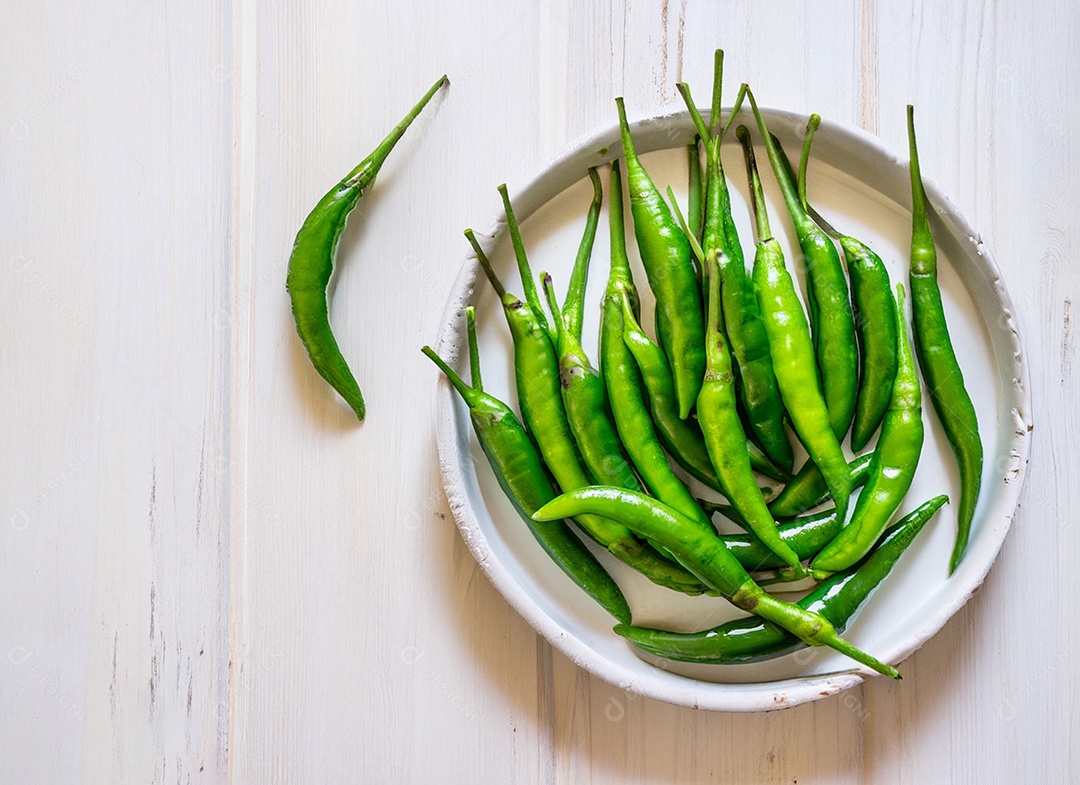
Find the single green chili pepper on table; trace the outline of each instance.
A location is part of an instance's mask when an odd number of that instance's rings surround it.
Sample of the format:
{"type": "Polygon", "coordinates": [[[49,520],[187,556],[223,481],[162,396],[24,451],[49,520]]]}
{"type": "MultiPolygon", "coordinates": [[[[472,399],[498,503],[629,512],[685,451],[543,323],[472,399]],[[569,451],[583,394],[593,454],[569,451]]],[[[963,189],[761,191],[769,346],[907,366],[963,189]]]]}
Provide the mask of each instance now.
{"type": "Polygon", "coordinates": [[[935,410],[951,446],[959,469],[961,491],[958,506],[958,534],[950,561],[950,574],[955,571],[966,549],[982,479],[983,451],[975,408],[966,388],[949,333],[937,277],[937,253],[928,217],[927,200],[921,177],[914,125],[913,108],[910,104],[907,108],[913,212],[910,277],[914,342],[920,365],[935,410]]]}
{"type": "Polygon", "coordinates": [[[831,240],[814,222],[803,208],[798,198],[795,179],[789,161],[767,128],[751,90],[746,88],[745,93],[748,98],[777,180],[795,227],[803,257],[803,264],[807,281],[811,330],[815,353],[820,371],[822,390],[837,439],[842,440],[848,429],[855,409],[858,380],[858,365],[854,321],[845,273],[838,254],[831,240]]]}
{"type": "Polygon", "coordinates": [[[851,475],[844,453],[832,424],[814,360],[813,345],[805,314],[784,261],[783,250],[771,233],[764,197],[749,132],[745,126],[738,126],[737,135],[743,146],[751,187],[753,207],[758,238],[753,271],[753,278],[772,353],[774,367],[783,400],[793,426],[815,464],[819,467],[841,517],[845,516],[852,487],[851,475]]]}
{"type": "MultiPolygon", "coordinates": [[[[708,664],[741,663],[778,657],[804,647],[799,639],[772,623],[758,618],[751,617],[734,620],[708,630],[691,633],[679,633],[627,625],[617,625],[613,630],[647,653],[670,660],[708,664]]],[[[930,518],[948,500],[946,496],[939,496],[922,504],[885,533],[881,543],[868,557],[854,567],[836,574],[795,604],[807,610],[819,613],[842,632],[854,614],[887,575],[930,518]]]]}
{"type": "Polygon", "coordinates": [[[332,274],[338,245],[348,217],[368,188],[373,184],[380,169],[391,151],[413,121],[440,88],[450,83],[444,75],[427,92],[405,117],[386,137],[377,148],[321,199],[305,220],[296,237],[289,262],[286,283],[298,334],[316,371],[337,391],[353,410],[358,420],[364,419],[366,409],[361,390],[341,352],[330,326],[327,287],[332,274]]]}
{"type": "Polygon", "coordinates": [[[706,199],[702,249],[705,256],[714,251],[719,262],[724,332],[737,366],[736,385],[752,436],[771,460],[784,471],[791,472],[794,455],[784,426],[784,410],[775,375],[768,341],[751,280],[747,274],[744,255],[732,214],[730,197],[721,158],[723,134],[719,133],[723,59],[723,50],[715,50],[713,96],[710,120],[712,128],[707,127],[693,100],[688,84],[680,83],[678,87],[705,146],[707,160],[706,199]]]}
{"type": "Polygon", "coordinates": [[[812,141],[822,118],[814,113],[809,120],[801,156],[798,177],[798,193],[803,208],[820,227],[841,245],[850,279],[854,313],[857,326],[861,373],[851,434],[851,449],[860,453],[876,431],[888,406],[897,366],[897,338],[894,300],[888,273],[882,260],[870,247],[853,237],[839,232],[815,211],[806,198],[806,172],[812,141]]]}
{"type": "MultiPolygon", "coordinates": [[[[500,485],[541,546],[570,578],[614,617],[625,623],[630,621],[631,611],[619,587],[570,529],[561,522],[537,522],[530,516],[555,497],[555,492],[537,450],[512,410],[505,404],[482,390],[478,365],[470,366],[474,383],[470,387],[429,346],[422,350],[443,372],[468,405],[475,433],[500,485]]],[[[477,357],[475,331],[468,315],[470,356],[477,357]]]]}
{"type": "Polygon", "coordinates": [[[764,501],[751,467],[744,433],[737,409],[732,367],[728,346],[720,327],[721,321],[720,273],[714,249],[706,258],[705,272],[708,282],[708,313],[706,323],[706,374],[697,402],[697,412],[710,458],[728,500],[753,533],[791,568],[800,570],[799,556],[779,537],[775,522],[764,501]]]}
{"type": "Polygon", "coordinates": [[[883,419],[881,434],[871,463],[869,479],[857,502],[850,523],[811,561],[811,568],[816,578],[845,569],[861,559],[872,547],[905,497],[914,478],[924,439],[922,415],[922,391],[907,335],[903,286],[897,283],[895,316],[898,338],[897,348],[898,366],[888,408],[883,419]]]}
{"type": "Polygon", "coordinates": [[[600,369],[613,419],[620,439],[643,482],[653,495],[682,512],[708,530],[712,530],[711,522],[684,484],[672,470],[654,428],[644,397],[641,377],[634,359],[623,339],[625,320],[635,320],[638,293],[633,281],[626,250],[621,179],[618,161],[612,164],[609,213],[611,257],[608,283],[602,302],[600,341],[600,369]]]}
{"type": "Polygon", "coordinates": [[[826,645],[885,675],[899,679],[896,669],[880,661],[841,638],[831,623],[823,616],[771,596],[758,586],[717,535],[702,530],[680,513],[656,500],[641,494],[609,486],[598,486],[562,494],[533,514],[536,520],[561,519],[582,512],[592,512],[616,518],[641,535],[658,542],[679,559],[685,567],[740,608],[780,626],[810,645],[826,645]]]}
{"type": "Polygon", "coordinates": [[[696,399],[704,373],[704,358],[702,302],[688,239],[676,222],[667,204],[639,160],[633,144],[622,98],[617,99],[633,224],[642,262],[656,300],[656,320],[657,336],[671,366],[675,383],[678,410],[681,418],[688,417],[696,399]]]}

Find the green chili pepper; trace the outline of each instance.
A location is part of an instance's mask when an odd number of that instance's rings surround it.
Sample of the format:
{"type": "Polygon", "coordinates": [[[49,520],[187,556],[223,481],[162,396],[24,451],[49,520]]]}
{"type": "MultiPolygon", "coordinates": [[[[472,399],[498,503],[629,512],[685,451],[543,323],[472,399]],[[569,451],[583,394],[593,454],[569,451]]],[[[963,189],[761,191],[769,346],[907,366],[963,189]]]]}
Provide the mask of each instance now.
{"type": "Polygon", "coordinates": [[[722,326],[737,366],[736,382],[751,434],[761,446],[765,454],[787,473],[792,470],[793,454],[784,426],[784,409],[774,373],[769,345],[751,280],[747,275],[745,260],[732,214],[730,197],[721,158],[723,134],[719,133],[721,94],[723,67],[723,51],[718,49],[715,54],[713,96],[710,120],[713,128],[707,127],[693,100],[688,84],[680,83],[678,87],[705,146],[707,159],[706,201],[702,247],[705,255],[715,251],[720,267],[720,287],[724,320],[722,326]]]}
{"type": "Polygon", "coordinates": [[[858,381],[858,363],[854,322],[845,274],[835,247],[829,238],[814,222],[800,204],[790,163],[774,137],[769,132],[751,91],[747,86],[745,93],[750,103],[774,172],[795,227],[803,257],[803,265],[806,273],[813,344],[821,376],[822,389],[837,439],[843,439],[849,427],[855,408],[858,381]]]}
{"type": "Polygon", "coordinates": [[[740,608],[780,626],[810,645],[826,645],[883,674],[899,679],[896,669],[877,660],[840,637],[831,623],[821,615],[772,597],[758,586],[717,535],[702,530],[677,511],[643,494],[609,486],[599,486],[562,494],[533,514],[536,520],[561,519],[582,512],[593,512],[618,519],[642,536],[657,541],[680,560],[685,567],[740,608]]]}
{"type": "Polygon", "coordinates": [[[689,218],[690,233],[700,241],[704,217],[703,182],[699,143],[701,139],[697,136],[687,145],[688,165],[688,200],[687,211],[689,218]]]}
{"type": "MultiPolygon", "coordinates": [[[[824,503],[829,497],[828,488],[820,472],[812,461],[808,461],[800,471],[787,484],[777,496],[769,502],[769,509],[776,518],[788,517],[796,515],[824,503]]],[[[870,452],[858,456],[848,463],[849,472],[852,490],[865,484],[874,453],[870,452]]]]}
{"type": "MultiPolygon", "coordinates": [[[[799,639],[770,622],[751,617],[731,621],[709,630],[691,633],[679,633],[620,624],[613,629],[647,653],[672,660],[708,664],[736,663],[775,658],[804,647],[799,639]]],[[[809,611],[820,613],[842,632],[851,618],[890,571],[927,522],[947,500],[947,496],[939,496],[922,504],[885,533],[880,545],[858,565],[833,576],[796,604],[809,611]]]]}
{"type": "Polygon", "coordinates": [[[427,92],[423,97],[367,158],[321,199],[305,220],[296,237],[289,262],[286,283],[298,334],[316,371],[333,387],[350,406],[359,420],[365,417],[365,404],[359,385],[341,353],[330,326],[327,288],[333,269],[339,241],[348,217],[366,191],[371,186],[388,155],[413,121],[440,88],[450,83],[444,75],[427,92]]]}
{"type": "Polygon", "coordinates": [[[852,485],[849,468],[832,423],[814,362],[813,346],[805,314],[784,261],[782,248],[771,233],[760,179],[749,134],[744,125],[739,127],[736,134],[743,145],[751,187],[758,239],[754,263],[753,278],[772,353],[774,367],[783,400],[793,426],[815,464],[819,467],[841,517],[845,515],[852,485]]]}
{"type": "MultiPolygon", "coordinates": [[[[609,279],[602,303],[600,342],[600,368],[613,419],[620,439],[643,482],[653,495],[682,512],[708,530],[712,530],[710,519],[700,508],[687,488],[672,470],[654,428],[644,399],[641,378],[634,359],[623,340],[624,320],[634,320],[638,296],[632,277],[626,252],[621,177],[617,160],[612,166],[609,211],[611,257],[609,279]]],[[[595,186],[599,195],[599,182],[595,186]]]]}
{"type": "MultiPolygon", "coordinates": [[[[481,390],[479,365],[471,365],[473,385],[469,387],[429,346],[422,350],[443,372],[468,405],[474,430],[500,485],[544,550],[573,581],[618,620],[628,624],[632,613],[619,587],[571,530],[560,522],[545,523],[535,521],[531,515],[555,497],[555,492],[536,448],[511,409],[506,404],[481,390]]],[[[471,358],[478,357],[471,307],[467,314],[471,358]]]]}
{"type": "Polygon", "coordinates": [[[706,374],[697,403],[697,410],[709,455],[727,498],[754,534],[789,566],[797,570],[800,566],[798,555],[779,537],[776,525],[763,499],[751,467],[742,425],[737,411],[732,368],[728,346],[721,329],[720,274],[715,249],[707,255],[705,272],[709,287],[706,344],[706,374]]]}
{"type": "MultiPolygon", "coordinates": [[[[625,453],[607,408],[603,381],[580,344],[580,318],[574,332],[567,323],[566,314],[582,311],[589,263],[598,223],[602,194],[597,173],[593,170],[590,175],[594,185],[594,197],[571,277],[581,283],[570,290],[563,308],[559,309],[550,275],[542,272],[540,276],[555,324],[554,335],[559,367],[560,389],[570,430],[586,467],[597,482],[643,490],[625,453]]],[[[617,556],[659,585],[689,594],[702,594],[708,589],[682,568],[666,559],[650,547],[623,535],[621,549],[617,556]]],[[[528,268],[523,244],[514,243],[524,275],[528,268]]],[[[505,203],[509,223],[517,227],[508,199],[505,203]]]]}
{"type": "MultiPolygon", "coordinates": [[[[591,485],[592,480],[580,458],[568,421],[562,398],[559,362],[539,301],[520,231],[504,184],[499,189],[504,201],[509,231],[522,280],[530,283],[526,288],[537,306],[507,294],[472,232],[465,231],[481,265],[503,303],[514,343],[515,369],[519,402],[526,425],[538,444],[545,463],[563,490],[591,485]]],[[[648,575],[653,582],[690,593],[705,591],[700,583],[635,538],[625,526],[598,516],[586,516],[576,520],[584,532],[623,562],[648,575]]]]}
{"type": "MultiPolygon", "coordinates": [[[[793,550],[800,560],[813,558],[841,529],[843,524],[837,517],[833,507],[809,515],[785,520],[776,519],[779,538],[793,550]]],[[[721,535],[730,551],[747,570],[756,571],[783,567],[786,563],[758,538],[750,533],[721,535]]],[[[708,505],[717,508],[723,505],[708,505]]]]}
{"type": "MultiPolygon", "coordinates": [[[[681,419],[675,404],[674,381],[661,348],[653,342],[634,319],[624,317],[624,341],[633,355],[642,376],[654,425],[664,447],[680,466],[702,483],[719,492],[724,492],[712,466],[699,424],[695,418],[681,419]]],[[[747,442],[752,468],[758,473],[781,482],[791,478],[770,461],[752,442],[747,442]]]]}
{"type": "MultiPolygon", "coordinates": [[[[547,330],[540,324],[532,307],[506,291],[470,228],[465,233],[485,274],[500,297],[510,330],[514,349],[514,368],[519,408],[527,430],[536,441],[544,462],[561,489],[591,486],[592,480],[581,460],[568,424],[561,396],[558,359],[547,330]]],[[[634,553],[642,547],[629,531],[621,525],[595,516],[585,516],[576,521],[589,536],[618,556],[634,553]]],[[[532,278],[526,267],[527,277],[532,278]]]]}
{"type": "Polygon", "coordinates": [[[902,284],[897,284],[896,309],[898,367],[888,408],[883,419],[881,435],[873,455],[868,482],[857,502],[850,522],[810,563],[815,577],[845,569],[861,559],[871,548],[902,502],[913,480],[923,444],[922,395],[911,347],[908,341],[902,284]]]}
{"type": "Polygon", "coordinates": [[[704,373],[704,359],[702,302],[688,239],[676,223],[670,209],[639,160],[634,148],[622,98],[617,98],[631,208],[636,238],[649,283],[656,299],[656,323],[657,335],[673,371],[679,415],[684,419],[688,417],[696,399],[704,373]]]}
{"type": "Polygon", "coordinates": [[[808,203],[806,195],[806,170],[813,138],[821,120],[819,115],[813,114],[809,121],[800,159],[798,190],[801,204],[814,221],[841,246],[850,278],[854,313],[858,332],[861,374],[851,435],[851,449],[856,452],[861,452],[880,424],[889,402],[897,366],[897,340],[895,310],[889,275],[880,257],[869,247],[855,238],[838,232],[808,203]]]}
{"type": "Polygon", "coordinates": [[[950,562],[950,574],[957,568],[966,548],[981,483],[983,451],[975,408],[964,384],[963,375],[950,338],[937,278],[937,253],[928,217],[926,196],[921,177],[914,125],[913,108],[910,104],[907,108],[913,210],[910,279],[912,302],[914,343],[920,366],[935,410],[951,446],[959,468],[961,490],[958,506],[958,534],[950,562]]]}

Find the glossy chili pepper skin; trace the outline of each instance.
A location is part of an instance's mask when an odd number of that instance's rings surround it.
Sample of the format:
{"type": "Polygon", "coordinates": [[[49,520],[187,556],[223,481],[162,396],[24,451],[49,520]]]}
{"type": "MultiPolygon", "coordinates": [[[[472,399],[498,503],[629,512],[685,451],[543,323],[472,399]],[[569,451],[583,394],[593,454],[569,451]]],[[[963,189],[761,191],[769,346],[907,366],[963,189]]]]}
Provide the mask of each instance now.
{"type": "MultiPolygon", "coordinates": [[[[783,518],[798,515],[825,502],[829,497],[828,488],[820,472],[812,462],[808,462],[784,487],[782,491],[768,503],[769,508],[775,518],[783,518]]],[[[848,467],[852,490],[865,484],[874,453],[870,452],[858,456],[848,463],[848,467]]]]}
{"type": "MultiPolygon", "coordinates": [[[[800,560],[813,558],[840,530],[843,523],[837,518],[835,508],[830,508],[803,517],[776,520],[779,538],[793,550],[800,560]]],[[[785,562],[755,536],[748,533],[720,535],[730,551],[747,570],[752,571],[773,569],[785,566],[785,562]]]]}
{"type": "Polygon", "coordinates": [[[732,213],[730,196],[721,157],[723,134],[719,132],[723,58],[723,50],[716,50],[711,118],[712,129],[707,127],[691,96],[689,86],[681,82],[678,86],[706,148],[706,198],[702,248],[705,256],[714,253],[719,264],[724,333],[737,367],[736,385],[752,436],[771,460],[786,473],[792,470],[793,454],[784,425],[784,408],[773,369],[770,348],[751,280],[747,274],[744,255],[732,213]]]}
{"type": "Polygon", "coordinates": [[[289,262],[286,283],[298,334],[316,371],[336,390],[352,409],[359,421],[364,419],[366,408],[361,390],[341,352],[330,325],[327,287],[333,271],[338,245],[348,217],[368,188],[373,184],[380,169],[399,139],[439,89],[450,82],[444,75],[438,80],[377,148],[321,199],[305,220],[296,237],[289,262]]]}
{"type": "Polygon", "coordinates": [[[702,510],[681,480],[673,472],[654,428],[646,402],[640,374],[633,356],[623,340],[624,322],[635,320],[638,295],[632,276],[626,251],[621,176],[617,160],[612,166],[609,213],[611,254],[609,279],[602,301],[600,341],[600,369],[612,416],[620,439],[643,482],[653,495],[682,512],[707,530],[712,530],[710,519],[702,510]]]}
{"type": "Polygon", "coordinates": [[[883,419],[881,434],[871,462],[868,481],[857,502],[850,523],[812,560],[811,569],[816,577],[848,568],[864,556],[872,547],[902,502],[912,483],[921,453],[924,437],[922,414],[922,393],[914,360],[907,336],[903,287],[898,283],[895,313],[898,337],[897,354],[899,363],[888,408],[883,419]]]}
{"type": "Polygon", "coordinates": [[[854,237],[839,232],[815,211],[806,198],[806,178],[807,164],[814,135],[822,118],[814,113],[808,124],[801,157],[798,179],[798,190],[801,203],[807,213],[826,233],[840,244],[850,278],[853,309],[857,330],[861,372],[851,433],[851,449],[860,453],[878,428],[888,406],[897,367],[897,333],[894,300],[888,273],[882,260],[871,248],[854,237]]]}
{"type": "Polygon", "coordinates": [[[702,302],[688,239],[676,222],[670,209],[639,160],[630,134],[622,99],[616,100],[619,114],[631,209],[636,239],[649,282],[656,299],[656,319],[657,335],[672,368],[679,414],[684,419],[691,413],[704,373],[704,360],[702,302]]]}
{"type": "MultiPolygon", "coordinates": [[[[595,193],[570,280],[581,283],[570,288],[567,301],[561,309],[556,301],[551,277],[545,273],[540,275],[554,321],[561,393],[571,433],[587,468],[595,481],[638,490],[642,487],[626,454],[608,410],[603,380],[580,344],[580,318],[572,330],[566,315],[582,311],[589,262],[597,228],[602,197],[602,190],[596,170],[589,170],[595,193]]],[[[657,584],[692,595],[707,592],[707,587],[678,565],[670,562],[648,545],[623,536],[621,550],[615,554],[657,584]]]]}
{"type": "Polygon", "coordinates": [[[710,458],[728,500],[755,535],[790,567],[800,569],[799,556],[780,538],[775,522],[764,501],[751,467],[744,433],[737,409],[731,361],[727,343],[721,330],[720,274],[715,251],[711,251],[706,262],[706,275],[708,279],[708,314],[706,320],[706,374],[697,402],[697,412],[710,458]]]}
{"type": "Polygon", "coordinates": [[[758,586],[717,535],[703,531],[675,510],[645,495],[609,486],[598,486],[562,494],[533,514],[536,520],[560,519],[582,512],[592,512],[617,518],[639,534],[659,542],[688,569],[731,601],[736,606],[782,627],[810,645],[826,645],[883,674],[899,679],[897,670],[855,647],[839,636],[830,622],[819,614],[773,597],[758,586]]]}
{"type": "Polygon", "coordinates": [[[816,225],[800,204],[790,163],[777,141],[769,132],[751,91],[747,87],[746,92],[774,172],[795,227],[803,257],[803,265],[806,272],[813,347],[820,372],[822,389],[835,435],[842,440],[848,429],[855,409],[858,381],[858,361],[854,321],[845,273],[836,249],[829,237],[816,225]]]}
{"type": "MultiPolygon", "coordinates": [[[[588,486],[593,480],[579,454],[563,403],[559,359],[542,310],[518,224],[505,186],[500,186],[510,234],[522,280],[531,283],[525,286],[527,302],[521,301],[506,292],[472,233],[466,232],[481,264],[493,286],[502,298],[515,346],[515,372],[520,406],[530,432],[540,448],[545,463],[563,490],[588,486]]],[[[587,534],[621,561],[642,572],[659,585],[692,594],[705,592],[705,588],[684,570],[670,563],[645,544],[640,542],[624,525],[598,516],[587,515],[575,520],[587,534]]],[[[596,221],[591,226],[595,233],[596,221]]]]}
{"type": "Polygon", "coordinates": [[[951,446],[959,469],[961,491],[958,504],[958,534],[950,562],[950,574],[957,568],[966,548],[981,484],[983,460],[983,447],[978,428],[977,416],[951,341],[937,278],[937,253],[928,217],[927,200],[921,177],[914,125],[913,107],[909,105],[907,110],[913,209],[913,227],[911,247],[910,284],[912,302],[912,321],[916,354],[935,410],[951,446]]]}
{"type": "MultiPolygon", "coordinates": [[[[679,633],[619,624],[613,630],[647,653],[672,660],[708,664],[750,662],[778,657],[804,647],[797,638],[771,622],[751,617],[731,621],[712,629],[693,633],[679,633]]],[[[904,552],[939,508],[948,501],[946,496],[939,496],[922,504],[885,533],[880,544],[870,555],[856,566],[834,575],[797,603],[801,607],[821,614],[839,630],[843,630],[856,612],[892,569],[904,552]]]]}
{"type": "MultiPolygon", "coordinates": [[[[538,523],[530,516],[556,495],[536,448],[511,409],[504,403],[481,390],[478,385],[470,387],[429,347],[424,346],[423,352],[439,366],[468,405],[475,433],[500,485],[521,516],[540,545],[567,575],[616,619],[628,624],[631,617],[630,609],[619,587],[570,529],[561,522],[538,523]]],[[[479,381],[479,366],[473,366],[474,380],[479,381]]],[[[475,346],[475,332],[470,337],[470,344],[475,346]]]]}
{"type": "Polygon", "coordinates": [[[762,190],[749,133],[743,125],[736,131],[744,149],[751,186],[758,238],[754,263],[753,278],[772,353],[774,368],[787,412],[794,428],[815,464],[819,467],[841,517],[845,516],[851,491],[851,475],[820,386],[809,327],[792,279],[785,265],[782,248],[771,234],[762,190]]]}
{"type": "MultiPolygon", "coordinates": [[[[680,466],[704,485],[722,493],[722,487],[712,465],[699,424],[693,417],[683,420],[679,416],[674,397],[674,381],[662,351],[641,328],[636,321],[624,319],[624,341],[633,355],[642,376],[654,425],[664,447],[680,466]]],[[[791,478],[770,461],[752,442],[746,442],[754,471],[781,482],[791,478]]]]}
{"type": "MultiPolygon", "coordinates": [[[[471,229],[465,231],[481,266],[500,298],[509,327],[514,349],[514,368],[519,409],[526,428],[536,442],[544,462],[560,487],[564,489],[589,486],[592,482],[579,455],[567,421],[561,394],[558,359],[547,329],[539,321],[532,307],[506,291],[471,229]]],[[[590,537],[605,546],[636,542],[631,533],[619,524],[593,516],[586,516],[577,522],[590,537]]],[[[531,278],[526,257],[518,257],[524,261],[525,272],[531,278]]]]}

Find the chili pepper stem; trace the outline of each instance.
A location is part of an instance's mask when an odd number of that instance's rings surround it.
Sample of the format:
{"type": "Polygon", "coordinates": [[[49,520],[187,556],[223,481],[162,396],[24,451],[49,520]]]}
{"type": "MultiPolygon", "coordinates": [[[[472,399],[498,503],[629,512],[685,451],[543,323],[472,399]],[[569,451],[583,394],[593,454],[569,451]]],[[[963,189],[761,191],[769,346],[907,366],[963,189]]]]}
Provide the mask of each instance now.
{"type": "Polygon", "coordinates": [[[563,309],[567,329],[579,342],[581,338],[585,295],[589,266],[603,199],[603,189],[597,169],[591,166],[588,171],[593,188],[593,197],[586,220],[586,227],[580,242],[574,266],[571,273],[563,309]]]}
{"type": "Polygon", "coordinates": [[[711,140],[716,137],[720,127],[721,103],[723,76],[724,53],[722,49],[716,49],[714,53],[714,67],[712,101],[710,109],[710,124],[709,132],[711,140]]]}
{"type": "Polygon", "coordinates": [[[705,264],[705,258],[703,250],[699,241],[688,225],[679,205],[671,186],[668,186],[666,190],[668,198],[681,228],[686,235],[699,266],[703,271],[705,264]]]}
{"type": "Polygon", "coordinates": [[[379,170],[393,148],[416,118],[440,89],[449,84],[448,76],[444,75],[433,84],[425,94],[400,122],[396,125],[378,146],[373,153],[366,158],[351,172],[346,176],[345,185],[349,187],[364,187],[370,184],[375,178],[379,170]]]}
{"type": "Polygon", "coordinates": [[[759,172],[757,168],[753,145],[748,128],[744,125],[739,125],[736,130],[737,138],[743,146],[749,180],[751,184],[752,194],[751,200],[755,221],[758,243],[773,239],[767,211],[764,207],[765,203],[764,194],[759,172]]]}
{"type": "Polygon", "coordinates": [[[838,634],[832,624],[820,616],[811,616],[797,606],[779,601],[751,582],[741,587],[731,599],[735,605],[782,626],[811,646],[827,646],[880,673],[895,679],[901,678],[899,672],[893,667],[882,662],[851,644],[838,634]]]}
{"type": "Polygon", "coordinates": [[[464,234],[470,243],[472,247],[480,265],[493,288],[496,292],[500,299],[506,296],[507,292],[503,284],[495,272],[490,262],[475,236],[474,231],[470,228],[464,231],[464,234]]]}
{"type": "Polygon", "coordinates": [[[508,228],[514,250],[527,303],[533,309],[536,318],[545,331],[550,331],[531,271],[531,269],[518,224],[508,193],[506,183],[497,186],[502,199],[508,228]]]}
{"type": "Polygon", "coordinates": [[[472,305],[465,308],[465,314],[467,327],[469,356],[472,388],[478,392],[482,392],[483,388],[480,369],[480,362],[479,351],[476,333],[475,308],[472,305]]]}
{"type": "Polygon", "coordinates": [[[815,113],[809,118],[801,152],[797,182],[797,192],[800,204],[805,212],[810,213],[806,193],[806,176],[810,151],[815,133],[821,122],[821,116],[815,113]]]}
{"type": "Polygon", "coordinates": [[[429,346],[426,345],[421,348],[422,353],[432,360],[445,375],[455,389],[468,404],[476,391],[466,383],[448,363],[429,346]]]}

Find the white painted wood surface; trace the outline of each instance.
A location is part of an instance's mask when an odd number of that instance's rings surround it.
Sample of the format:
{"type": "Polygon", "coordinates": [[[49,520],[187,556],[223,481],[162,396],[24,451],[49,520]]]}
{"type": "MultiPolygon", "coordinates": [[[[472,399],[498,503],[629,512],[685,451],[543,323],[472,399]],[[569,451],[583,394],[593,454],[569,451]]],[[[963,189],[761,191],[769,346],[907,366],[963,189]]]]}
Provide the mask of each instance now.
{"type": "Polygon", "coordinates": [[[1077,61],[1072,52],[1080,11],[1069,2],[916,3],[625,3],[397,3],[117,0],[6,5],[0,13],[0,375],[3,392],[0,559],[0,782],[367,783],[372,782],[1067,782],[1080,763],[1074,560],[1078,556],[1077,345],[1070,322],[1080,251],[1077,61]],[[1036,429],[1031,469],[1015,525],[982,591],[903,668],[903,683],[876,681],[832,699],[769,715],[705,714],[632,697],[578,670],[535,635],[486,582],[456,532],[441,491],[432,432],[436,375],[417,347],[433,338],[445,297],[467,248],[460,231],[495,214],[498,182],[521,183],[568,142],[613,118],[613,96],[624,94],[635,116],[677,106],[679,78],[707,90],[714,46],[726,48],[730,87],[746,77],[766,103],[862,126],[902,151],[904,104],[919,106],[924,172],[947,190],[994,250],[1017,304],[1031,369],[1036,429]],[[293,236],[306,211],[443,71],[454,83],[403,142],[343,238],[333,322],[369,400],[369,421],[358,427],[309,366],[294,333],[282,280],[293,236]]]}

